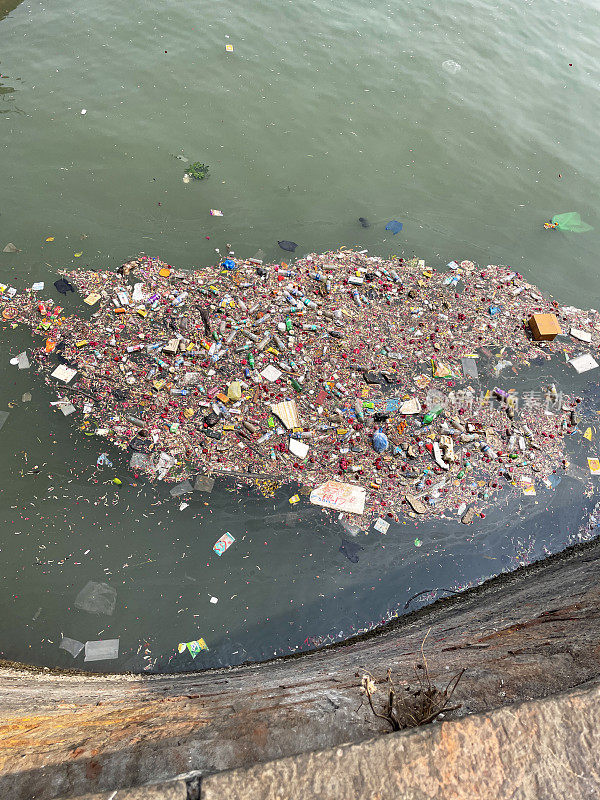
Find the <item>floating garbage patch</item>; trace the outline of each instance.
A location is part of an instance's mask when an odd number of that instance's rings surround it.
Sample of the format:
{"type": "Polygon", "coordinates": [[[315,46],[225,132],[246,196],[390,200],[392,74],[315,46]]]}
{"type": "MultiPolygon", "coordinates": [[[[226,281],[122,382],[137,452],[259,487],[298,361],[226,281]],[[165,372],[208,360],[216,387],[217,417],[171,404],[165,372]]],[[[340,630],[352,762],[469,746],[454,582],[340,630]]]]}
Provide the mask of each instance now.
{"type": "MultiPolygon", "coordinates": [[[[12,289],[0,292],[0,313],[7,326],[29,325],[36,345],[16,360],[20,369],[31,364],[57,392],[59,409],[86,434],[100,437],[128,454],[130,468],[170,484],[174,499],[195,491],[211,493],[215,478],[224,475],[267,486],[296,483],[313,504],[342,515],[360,529],[404,517],[437,518],[459,513],[465,523],[473,522],[500,493],[533,494],[537,483],[550,484],[568,465],[564,442],[578,427],[577,399],[551,386],[540,386],[535,398],[518,396],[510,377],[533,361],[558,359],[576,374],[598,368],[595,356],[600,340],[600,313],[561,306],[547,298],[511,267],[452,262],[439,271],[419,260],[385,259],[343,249],[265,266],[261,260],[228,258],[224,263],[187,272],[145,255],[128,262],[114,272],[62,271],[56,292],[72,286],[81,300],[81,314],[68,315],[54,298],[42,299],[43,283],[19,293],[12,289]],[[495,386],[482,385],[478,363],[495,357],[495,386]]],[[[109,613],[115,600],[100,583],[81,592],[76,605],[94,613],[109,613]]],[[[226,533],[215,545],[217,555],[223,554],[235,539],[226,533]]],[[[341,552],[352,559],[357,555],[346,542],[341,552]]]]}

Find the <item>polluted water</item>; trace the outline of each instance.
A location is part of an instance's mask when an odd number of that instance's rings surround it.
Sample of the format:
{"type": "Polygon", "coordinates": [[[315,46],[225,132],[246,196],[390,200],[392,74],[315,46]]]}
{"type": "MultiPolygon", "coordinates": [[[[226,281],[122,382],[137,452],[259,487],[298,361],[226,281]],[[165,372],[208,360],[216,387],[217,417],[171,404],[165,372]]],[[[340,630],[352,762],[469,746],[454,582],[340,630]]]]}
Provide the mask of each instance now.
{"type": "MultiPolygon", "coordinates": [[[[15,610],[37,600],[39,611],[26,625],[43,634],[26,642],[28,660],[64,666],[68,657],[87,670],[173,671],[228,665],[311,649],[370,629],[417,606],[549,553],[558,546],[591,537],[596,523],[594,477],[600,473],[592,426],[589,374],[599,367],[592,354],[600,341],[600,315],[552,301],[511,267],[452,261],[439,270],[418,259],[385,259],[357,250],[337,250],[272,264],[230,256],[214,265],[191,272],[143,255],[111,271],[69,270],[64,277],[75,287],[70,312],[35,284],[0,300],[7,327],[27,346],[12,368],[27,360],[40,404],[57,414],[49,442],[61,448],[41,465],[29,465],[27,449],[20,449],[20,479],[31,484],[29,504],[10,508],[12,529],[38,578],[14,593],[15,610]],[[385,580],[403,583],[401,593],[372,593],[385,580]],[[96,535],[82,539],[78,518],[96,535]],[[65,461],[65,437],[72,442],[72,455],[65,461]],[[127,528],[111,523],[117,513],[127,528]],[[265,595],[277,599],[265,610],[265,595]],[[436,584],[425,590],[414,581],[436,584]]],[[[14,414],[32,411],[33,393],[28,403],[12,403],[14,414]]]]}
{"type": "Polygon", "coordinates": [[[10,201],[1,208],[0,506],[3,597],[0,644],[4,659],[69,669],[148,672],[203,669],[297,653],[340,640],[597,534],[596,482],[600,476],[597,312],[597,217],[596,88],[588,74],[589,44],[600,32],[596,9],[583,4],[589,37],[582,37],[570,4],[528,3],[526,28],[511,4],[410,4],[374,15],[352,0],[331,9],[300,1],[280,14],[251,2],[197,6],[177,0],[152,11],[137,0],[106,10],[88,0],[35,5],[11,1],[0,13],[2,39],[0,179],[10,201]],[[578,99],[577,136],[572,138],[572,96],[578,99]]]}

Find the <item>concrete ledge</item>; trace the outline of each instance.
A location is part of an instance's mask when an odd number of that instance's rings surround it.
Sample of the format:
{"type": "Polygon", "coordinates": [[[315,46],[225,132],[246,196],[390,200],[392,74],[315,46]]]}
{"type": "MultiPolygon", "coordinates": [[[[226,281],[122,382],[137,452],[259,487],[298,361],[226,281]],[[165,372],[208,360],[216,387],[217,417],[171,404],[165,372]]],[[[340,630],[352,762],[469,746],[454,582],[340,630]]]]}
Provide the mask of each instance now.
{"type": "MultiPolygon", "coordinates": [[[[188,794],[186,781],[181,780],[172,781],[126,789],[116,790],[99,794],[90,794],[77,798],[73,798],[73,800],[192,800],[188,794]]],[[[194,800],[198,800],[198,794],[194,800]]]]}
{"type": "Polygon", "coordinates": [[[600,683],[587,688],[547,699],[502,708],[488,714],[479,714],[402,733],[383,736],[362,743],[306,754],[253,767],[210,776],[202,782],[201,800],[340,800],[348,798],[372,798],[378,800],[431,800],[436,797],[445,800],[538,800],[542,798],[599,798],[600,778],[597,755],[600,744],[600,683]]]}
{"type": "Polygon", "coordinates": [[[591,686],[539,701],[520,703],[493,711],[400,733],[381,736],[363,742],[300,755],[205,777],[200,785],[197,778],[85,796],[77,800],[298,800],[350,800],[354,798],[369,798],[373,800],[506,800],[535,800],[551,798],[597,799],[600,792],[600,776],[596,754],[600,745],[600,682],[591,686]]]}

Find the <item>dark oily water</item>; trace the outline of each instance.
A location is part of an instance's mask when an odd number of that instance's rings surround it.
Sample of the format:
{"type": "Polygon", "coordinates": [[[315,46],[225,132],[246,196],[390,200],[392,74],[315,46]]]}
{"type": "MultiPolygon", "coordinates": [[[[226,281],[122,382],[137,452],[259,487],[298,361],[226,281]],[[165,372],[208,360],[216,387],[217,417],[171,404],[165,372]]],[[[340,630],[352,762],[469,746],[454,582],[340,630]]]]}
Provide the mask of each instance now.
{"type": "MultiPolygon", "coordinates": [[[[289,259],[276,242],[297,242],[296,254],[356,243],[379,255],[417,253],[436,267],[453,258],[511,264],[562,302],[589,307],[597,304],[598,165],[594,159],[597,72],[594,58],[600,25],[596,6],[545,1],[498,8],[490,3],[367,5],[346,0],[336,7],[312,3],[191,6],[177,1],[152,9],[141,3],[20,4],[0,2],[1,249],[11,241],[20,252],[0,254],[0,282],[24,287],[39,279],[52,284],[58,266],[114,267],[142,249],[183,267],[212,262],[228,242],[238,255],[289,259]],[[582,235],[542,230],[542,222],[565,211],[577,211],[595,230],[582,235]],[[211,166],[206,180],[182,182],[186,164],[197,160],[211,166]],[[396,235],[384,227],[394,219],[404,224],[396,235]]],[[[298,487],[281,487],[271,499],[229,480],[218,481],[212,493],[172,499],[167,486],[136,478],[118,452],[107,453],[114,466],[96,466],[105,446],[48,405],[54,398],[33,370],[18,371],[8,360],[31,344],[25,331],[4,331],[0,369],[0,410],[11,412],[0,433],[0,501],[3,613],[0,617],[1,656],[43,665],[103,670],[182,670],[232,664],[295,652],[342,639],[425,603],[595,535],[594,494],[585,456],[596,455],[598,386],[556,361],[506,381],[521,392],[552,382],[584,397],[581,425],[572,439],[572,465],[556,487],[504,502],[468,528],[455,519],[416,524],[410,521],[355,536],[304,498],[293,508],[288,501],[298,487]],[[85,663],[59,647],[63,636],[79,641],[120,639],[119,658],[85,663]],[[194,658],[176,645],[203,637],[209,648],[194,658]],[[219,559],[211,547],[227,530],[237,540],[219,559]],[[88,583],[108,585],[102,596],[90,595],[88,583]],[[591,425],[592,443],[580,436],[591,425]]],[[[483,369],[482,386],[495,385],[483,369]]]]}

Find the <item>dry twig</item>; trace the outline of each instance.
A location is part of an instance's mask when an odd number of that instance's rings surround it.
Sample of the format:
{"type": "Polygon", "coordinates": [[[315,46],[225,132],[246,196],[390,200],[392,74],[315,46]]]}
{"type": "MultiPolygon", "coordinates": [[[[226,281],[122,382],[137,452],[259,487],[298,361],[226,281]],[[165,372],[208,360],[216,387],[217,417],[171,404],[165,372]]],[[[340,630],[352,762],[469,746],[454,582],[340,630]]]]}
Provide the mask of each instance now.
{"type": "Polygon", "coordinates": [[[438,718],[441,713],[460,709],[460,704],[449,706],[451,699],[465,670],[463,669],[452,676],[443,690],[438,689],[432,682],[424,649],[425,642],[430,632],[429,629],[421,644],[421,663],[415,664],[415,673],[417,686],[414,690],[406,686],[406,696],[399,696],[389,668],[384,682],[387,696],[383,706],[378,711],[373,701],[373,697],[377,690],[377,682],[368,670],[363,672],[361,683],[361,693],[365,694],[372,712],[376,717],[387,722],[393,731],[429,724],[438,718]]]}

